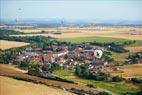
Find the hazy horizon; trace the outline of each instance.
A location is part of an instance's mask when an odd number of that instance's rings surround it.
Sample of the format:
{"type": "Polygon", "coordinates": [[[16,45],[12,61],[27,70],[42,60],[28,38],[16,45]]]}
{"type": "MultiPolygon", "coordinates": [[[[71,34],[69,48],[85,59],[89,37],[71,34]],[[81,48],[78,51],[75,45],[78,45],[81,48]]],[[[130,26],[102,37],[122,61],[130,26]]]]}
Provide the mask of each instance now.
{"type": "Polygon", "coordinates": [[[64,19],[79,20],[83,20],[81,19],[88,20],[94,19],[101,20],[116,20],[138,21],[142,21],[142,5],[141,7],[142,1],[138,0],[122,0],[118,1],[112,0],[87,0],[74,0],[70,1],[64,0],[35,0],[37,1],[31,0],[7,0],[0,0],[0,6],[1,10],[0,19],[15,20],[23,20],[27,19],[38,20],[64,19]]]}

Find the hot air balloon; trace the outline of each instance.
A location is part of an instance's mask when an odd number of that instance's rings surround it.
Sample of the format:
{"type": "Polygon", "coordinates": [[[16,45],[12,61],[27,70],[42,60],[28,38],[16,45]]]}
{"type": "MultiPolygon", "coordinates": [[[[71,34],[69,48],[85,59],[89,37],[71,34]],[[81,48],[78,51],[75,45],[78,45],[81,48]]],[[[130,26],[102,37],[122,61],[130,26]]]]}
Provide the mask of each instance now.
{"type": "Polygon", "coordinates": [[[94,52],[94,56],[97,58],[101,58],[103,54],[102,50],[98,49],[97,48],[94,52]]]}

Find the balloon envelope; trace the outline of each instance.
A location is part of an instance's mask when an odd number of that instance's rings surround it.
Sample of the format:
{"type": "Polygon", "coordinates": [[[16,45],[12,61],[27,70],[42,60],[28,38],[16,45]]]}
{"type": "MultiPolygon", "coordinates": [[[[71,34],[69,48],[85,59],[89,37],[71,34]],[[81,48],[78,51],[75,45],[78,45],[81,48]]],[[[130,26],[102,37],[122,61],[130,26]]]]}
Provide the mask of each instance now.
{"type": "Polygon", "coordinates": [[[103,53],[102,50],[97,49],[97,50],[94,51],[94,56],[97,58],[101,58],[103,53]]]}

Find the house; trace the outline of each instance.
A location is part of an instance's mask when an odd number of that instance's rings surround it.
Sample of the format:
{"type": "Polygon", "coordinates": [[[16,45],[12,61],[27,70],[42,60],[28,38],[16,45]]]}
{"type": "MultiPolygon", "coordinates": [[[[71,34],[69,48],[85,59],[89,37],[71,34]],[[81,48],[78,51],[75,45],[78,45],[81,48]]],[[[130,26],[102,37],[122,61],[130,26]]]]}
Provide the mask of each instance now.
{"type": "Polygon", "coordinates": [[[60,58],[59,58],[58,62],[60,66],[63,66],[65,64],[66,60],[62,57],[60,58]]]}
{"type": "Polygon", "coordinates": [[[40,55],[35,55],[37,56],[32,56],[28,57],[28,59],[30,62],[41,63],[42,63],[42,56],[40,55]]]}
{"type": "Polygon", "coordinates": [[[55,58],[54,55],[52,51],[44,51],[44,53],[42,55],[43,59],[43,63],[51,63],[55,62],[55,58]]]}
{"type": "Polygon", "coordinates": [[[42,51],[42,48],[38,47],[29,47],[24,50],[27,52],[38,52],[42,51]]]}
{"type": "Polygon", "coordinates": [[[42,48],[38,47],[32,47],[33,51],[36,52],[41,52],[42,50],[42,48]]]}
{"type": "Polygon", "coordinates": [[[60,57],[66,55],[68,52],[68,50],[65,50],[57,53],[57,57],[60,57]]]}
{"type": "Polygon", "coordinates": [[[36,54],[32,52],[31,51],[31,55],[30,53],[25,53],[18,56],[17,56],[16,60],[19,62],[24,61],[34,62],[38,63],[42,63],[42,56],[40,54],[36,54]]]}
{"type": "Polygon", "coordinates": [[[92,64],[94,67],[97,66],[105,66],[109,63],[106,61],[104,61],[101,59],[96,58],[92,63],[92,64]]]}
{"type": "Polygon", "coordinates": [[[59,45],[59,49],[65,51],[66,51],[68,50],[68,46],[64,45],[60,46],[59,45]]]}
{"type": "Polygon", "coordinates": [[[138,62],[140,64],[142,64],[142,59],[139,59],[138,62]]]}

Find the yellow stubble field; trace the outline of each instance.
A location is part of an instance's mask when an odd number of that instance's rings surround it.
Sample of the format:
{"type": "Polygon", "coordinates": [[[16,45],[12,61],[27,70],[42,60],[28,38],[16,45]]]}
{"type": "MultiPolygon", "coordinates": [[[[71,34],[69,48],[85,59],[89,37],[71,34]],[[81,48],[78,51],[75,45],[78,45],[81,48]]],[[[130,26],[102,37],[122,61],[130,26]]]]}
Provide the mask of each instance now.
{"type": "Polygon", "coordinates": [[[7,49],[11,48],[24,46],[30,44],[28,43],[22,42],[10,41],[4,40],[0,40],[0,49],[4,50],[7,49]]]}
{"type": "Polygon", "coordinates": [[[69,38],[84,37],[93,37],[91,36],[105,37],[120,38],[132,40],[142,40],[142,29],[141,27],[139,28],[125,27],[127,28],[120,27],[114,28],[108,27],[102,28],[104,27],[87,27],[83,28],[46,28],[30,29],[25,29],[19,30],[21,29],[17,29],[15,30],[20,31],[26,33],[35,33],[40,32],[44,30],[45,31],[49,33],[47,34],[35,34],[19,35],[22,36],[34,36],[36,35],[49,36],[61,39],[64,38],[69,38]],[[59,35],[51,34],[49,34],[53,32],[61,32],[61,34],[59,35]]]}

